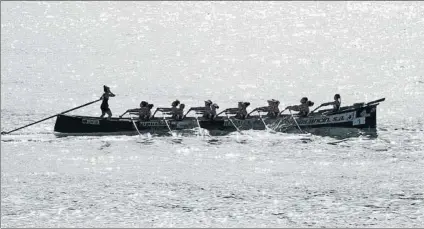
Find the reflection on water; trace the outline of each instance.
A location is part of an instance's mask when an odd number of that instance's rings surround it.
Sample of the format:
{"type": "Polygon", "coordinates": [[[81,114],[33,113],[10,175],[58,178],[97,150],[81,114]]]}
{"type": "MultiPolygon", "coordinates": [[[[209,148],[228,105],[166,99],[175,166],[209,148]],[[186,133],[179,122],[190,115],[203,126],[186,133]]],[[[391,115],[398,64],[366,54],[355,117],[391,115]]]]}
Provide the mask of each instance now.
{"type": "Polygon", "coordinates": [[[173,138],[172,137],[171,142],[177,144],[182,144],[183,143],[183,139],[181,138],[173,138]]]}
{"type": "Polygon", "coordinates": [[[212,145],[218,145],[222,144],[222,141],[221,140],[216,138],[211,138],[213,139],[208,139],[207,142],[212,145]]]}
{"type": "Polygon", "coordinates": [[[143,138],[145,139],[138,140],[137,143],[140,143],[144,145],[150,145],[154,144],[154,139],[152,138],[143,138]]]}

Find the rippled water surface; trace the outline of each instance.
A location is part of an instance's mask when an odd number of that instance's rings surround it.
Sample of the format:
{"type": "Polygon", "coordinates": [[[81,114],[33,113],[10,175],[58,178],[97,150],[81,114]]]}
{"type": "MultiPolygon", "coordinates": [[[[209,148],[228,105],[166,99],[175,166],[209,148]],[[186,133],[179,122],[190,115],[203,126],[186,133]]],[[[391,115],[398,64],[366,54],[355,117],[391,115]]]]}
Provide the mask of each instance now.
{"type": "MultiPolygon", "coordinates": [[[[251,107],[263,106],[269,98],[280,99],[282,107],[297,103],[302,96],[307,96],[317,104],[331,100],[334,93],[341,93],[344,105],[386,97],[386,101],[378,105],[378,136],[337,139],[309,134],[288,134],[263,131],[244,131],[224,136],[210,136],[200,131],[188,136],[177,133],[165,137],[148,134],[133,136],[58,137],[53,134],[54,118],[27,128],[1,137],[1,227],[207,227],[421,227],[424,223],[424,121],[423,117],[424,65],[423,50],[424,3],[416,2],[174,2],[1,2],[1,131],[7,131],[99,98],[104,84],[109,85],[117,96],[109,101],[114,117],[137,105],[143,98],[156,106],[168,106],[176,97],[188,106],[198,106],[210,98],[222,108],[233,106],[240,100],[251,101],[251,107]]],[[[99,103],[70,113],[96,116],[100,115],[99,103]]]]}

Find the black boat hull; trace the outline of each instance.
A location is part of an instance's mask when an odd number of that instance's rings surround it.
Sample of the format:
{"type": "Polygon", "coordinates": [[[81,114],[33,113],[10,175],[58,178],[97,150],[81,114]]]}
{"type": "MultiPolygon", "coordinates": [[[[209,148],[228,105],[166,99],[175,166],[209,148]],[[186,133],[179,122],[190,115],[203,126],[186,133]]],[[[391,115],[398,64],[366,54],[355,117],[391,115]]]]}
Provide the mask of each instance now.
{"type": "Polygon", "coordinates": [[[167,120],[159,118],[155,118],[149,121],[139,121],[138,119],[122,118],[111,118],[111,119],[95,117],[62,115],[57,116],[54,131],[59,134],[66,135],[78,135],[137,134],[137,130],[143,133],[149,132],[153,134],[158,133],[166,133],[170,130],[175,131],[192,130],[200,126],[201,128],[206,129],[211,133],[228,133],[240,130],[263,130],[270,129],[280,132],[291,132],[296,131],[300,128],[308,132],[314,133],[318,129],[340,129],[375,130],[377,126],[377,104],[374,105],[352,108],[340,111],[336,113],[314,113],[306,117],[298,117],[290,115],[283,115],[277,118],[253,116],[247,119],[241,120],[233,118],[219,117],[214,120],[208,120],[201,118],[197,119],[192,117],[188,117],[181,121],[167,120]]]}

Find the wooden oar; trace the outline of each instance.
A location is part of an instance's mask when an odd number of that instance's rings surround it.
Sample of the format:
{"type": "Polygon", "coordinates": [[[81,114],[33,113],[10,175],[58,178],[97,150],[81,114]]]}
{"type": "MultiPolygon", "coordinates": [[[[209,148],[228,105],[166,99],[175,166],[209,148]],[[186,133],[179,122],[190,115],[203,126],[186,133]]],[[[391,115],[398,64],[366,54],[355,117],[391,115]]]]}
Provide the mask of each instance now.
{"type": "Polygon", "coordinates": [[[123,116],[130,111],[129,110],[125,111],[122,115],[119,116],[121,119],[122,117],[123,116]]]}
{"type": "Polygon", "coordinates": [[[237,127],[227,113],[227,117],[228,119],[240,134],[242,134],[242,133],[238,127],[237,127]]]}
{"type": "Polygon", "coordinates": [[[13,130],[8,132],[1,132],[2,136],[4,134],[9,134],[16,131],[30,126],[41,122],[55,117],[59,115],[64,114],[77,109],[84,107],[97,102],[102,100],[103,99],[100,99],[93,101],[77,107],[71,109],[60,113],[35,122],[19,128],[13,130]]]}
{"type": "Polygon", "coordinates": [[[249,113],[248,113],[247,117],[248,116],[252,113],[256,111],[261,112],[261,111],[264,112],[269,112],[268,107],[259,107],[254,109],[249,113]]]}
{"type": "Polygon", "coordinates": [[[309,113],[312,113],[318,109],[322,107],[322,105],[319,106],[309,113]]]}
{"type": "Polygon", "coordinates": [[[158,111],[160,111],[161,108],[157,107],[159,108],[156,108],[155,112],[153,113],[152,118],[153,118],[158,111]]]}
{"type": "Polygon", "coordinates": [[[264,125],[267,131],[268,129],[269,131],[269,129],[265,122],[262,118],[261,113],[260,115],[260,111],[258,111],[258,114],[260,119],[264,125]]]}
{"type": "Polygon", "coordinates": [[[279,113],[281,115],[286,109],[287,111],[287,108],[285,109],[279,113]]]}
{"type": "Polygon", "coordinates": [[[380,102],[385,101],[385,98],[383,98],[373,101],[367,103],[366,105],[368,106],[372,104],[380,102]]]}
{"type": "Polygon", "coordinates": [[[136,124],[132,118],[131,114],[129,114],[130,119],[134,126],[140,137],[142,137],[142,136],[136,124]]]}
{"type": "Polygon", "coordinates": [[[185,118],[192,109],[191,107],[185,114],[184,116],[183,114],[183,120],[185,118]]]}
{"type": "Polygon", "coordinates": [[[171,128],[170,127],[167,121],[167,120],[163,114],[163,119],[165,122],[165,123],[169,130],[172,136],[172,132],[173,133],[171,128]]]}
{"type": "Polygon", "coordinates": [[[252,113],[256,111],[258,111],[259,114],[259,112],[257,108],[256,108],[254,109],[250,112],[249,112],[247,116],[248,116],[252,113]]]}
{"type": "Polygon", "coordinates": [[[301,133],[303,133],[303,132],[297,122],[290,109],[289,109],[291,116],[293,120],[297,126],[301,133]]]}
{"type": "Polygon", "coordinates": [[[215,116],[218,116],[223,113],[227,111],[227,109],[226,109],[222,111],[215,116]]]}

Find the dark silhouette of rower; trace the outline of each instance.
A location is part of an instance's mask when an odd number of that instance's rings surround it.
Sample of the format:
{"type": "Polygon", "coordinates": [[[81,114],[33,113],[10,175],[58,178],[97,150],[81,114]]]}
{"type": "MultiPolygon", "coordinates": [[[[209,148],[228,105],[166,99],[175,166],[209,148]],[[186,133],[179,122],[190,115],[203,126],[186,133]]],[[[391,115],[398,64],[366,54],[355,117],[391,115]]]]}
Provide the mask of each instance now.
{"type": "Polygon", "coordinates": [[[235,118],[239,119],[243,119],[247,118],[248,114],[246,109],[250,104],[250,102],[238,102],[238,106],[237,111],[235,117],[235,118]]]}
{"type": "Polygon", "coordinates": [[[339,110],[341,106],[341,98],[340,94],[335,94],[334,97],[334,101],[321,104],[320,107],[322,107],[332,105],[333,107],[333,111],[339,111],[339,110]]]}
{"type": "Polygon", "coordinates": [[[314,102],[310,101],[309,101],[307,97],[303,97],[300,101],[301,104],[299,105],[288,106],[285,108],[291,110],[295,111],[299,111],[298,115],[302,117],[306,117],[309,113],[309,107],[314,105],[314,102]]]}

